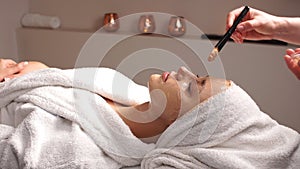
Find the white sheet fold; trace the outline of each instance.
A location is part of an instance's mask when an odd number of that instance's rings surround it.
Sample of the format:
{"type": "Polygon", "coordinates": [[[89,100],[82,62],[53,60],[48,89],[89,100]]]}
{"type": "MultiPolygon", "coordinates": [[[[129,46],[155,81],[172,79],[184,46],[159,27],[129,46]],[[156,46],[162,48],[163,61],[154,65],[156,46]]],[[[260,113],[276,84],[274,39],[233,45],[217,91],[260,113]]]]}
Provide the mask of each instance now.
{"type": "Polygon", "coordinates": [[[154,144],[146,144],[132,134],[129,128],[100,95],[113,99],[121,103],[129,105],[141,103],[149,100],[148,88],[136,84],[126,77],[116,71],[106,68],[85,68],[70,70],[47,69],[31,73],[4,83],[0,92],[1,121],[5,121],[5,124],[17,127],[11,134],[6,134],[7,138],[1,140],[1,150],[4,146],[4,151],[0,152],[1,161],[0,168],[79,168],[118,168],[124,166],[134,166],[139,165],[144,155],[148,152],[154,149],[154,144]]]}

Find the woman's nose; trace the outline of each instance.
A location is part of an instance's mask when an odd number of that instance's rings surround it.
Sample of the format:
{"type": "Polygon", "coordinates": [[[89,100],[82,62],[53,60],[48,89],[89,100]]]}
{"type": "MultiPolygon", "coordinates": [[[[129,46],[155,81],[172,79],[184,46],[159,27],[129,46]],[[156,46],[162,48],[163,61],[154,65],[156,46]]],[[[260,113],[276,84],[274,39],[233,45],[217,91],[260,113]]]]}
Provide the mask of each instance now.
{"type": "Polygon", "coordinates": [[[196,75],[195,75],[186,68],[184,67],[180,67],[178,71],[178,74],[180,74],[184,77],[189,78],[196,78],[196,75]]]}

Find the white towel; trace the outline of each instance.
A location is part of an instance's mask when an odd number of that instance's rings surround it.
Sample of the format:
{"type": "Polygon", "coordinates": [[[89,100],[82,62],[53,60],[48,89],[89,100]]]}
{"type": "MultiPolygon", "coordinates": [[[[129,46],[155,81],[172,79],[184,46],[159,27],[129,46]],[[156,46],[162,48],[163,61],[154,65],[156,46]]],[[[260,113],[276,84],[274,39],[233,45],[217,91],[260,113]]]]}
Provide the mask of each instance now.
{"type": "Polygon", "coordinates": [[[162,134],[157,143],[157,148],[147,154],[142,163],[142,168],[178,168],[182,169],[199,168],[240,169],[271,169],[278,169],[289,168],[293,169],[300,168],[300,135],[295,131],[279,124],[261,111],[247,93],[234,83],[230,88],[200,104],[194,109],[177,120],[162,134]]]}
{"type": "Polygon", "coordinates": [[[47,16],[36,13],[26,13],[28,14],[24,14],[24,15],[21,19],[21,25],[27,27],[32,27],[45,28],[49,28],[56,29],[60,27],[61,23],[59,17],[55,16],[47,16]]]}
{"type": "Polygon", "coordinates": [[[100,95],[107,97],[124,104],[131,105],[149,101],[149,96],[148,89],[135,83],[126,77],[116,71],[106,68],[84,68],[70,70],[48,69],[37,71],[9,81],[1,84],[0,93],[0,100],[1,114],[0,122],[3,123],[0,127],[1,138],[0,143],[0,168],[118,168],[126,166],[138,166],[146,153],[154,149],[154,144],[146,144],[132,134],[129,128],[100,95]],[[4,127],[3,124],[9,125],[16,128],[4,127]]]}
{"type": "Polygon", "coordinates": [[[136,168],[152,168],[248,168],[300,168],[300,150],[299,146],[300,136],[296,131],[280,125],[262,112],[248,95],[240,88],[234,84],[227,90],[207,100],[174,122],[159,138],[156,144],[145,144],[135,137],[121,119],[106,103],[98,94],[102,95],[125,104],[131,105],[149,101],[148,89],[134,83],[129,79],[114,70],[103,68],[91,68],[70,70],[46,69],[23,76],[1,84],[0,93],[1,123],[6,122],[0,126],[0,168],[119,168],[123,167],[136,168]],[[119,88],[117,84],[128,87],[119,88]]]}

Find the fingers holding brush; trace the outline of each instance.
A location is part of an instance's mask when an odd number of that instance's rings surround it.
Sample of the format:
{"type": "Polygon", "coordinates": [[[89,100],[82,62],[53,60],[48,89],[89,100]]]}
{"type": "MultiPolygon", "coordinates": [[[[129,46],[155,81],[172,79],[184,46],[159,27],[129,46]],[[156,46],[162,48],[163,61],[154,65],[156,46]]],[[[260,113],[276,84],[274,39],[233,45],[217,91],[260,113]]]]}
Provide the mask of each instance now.
{"type": "MultiPolygon", "coordinates": [[[[251,40],[269,40],[273,38],[276,33],[277,24],[280,18],[261,11],[251,8],[240,23],[238,25],[235,31],[232,35],[231,37],[234,41],[238,43],[242,43],[244,39],[251,40]]],[[[236,9],[228,13],[226,24],[226,29],[229,29],[240,12],[242,11],[243,7],[236,9]]]]}
{"type": "MultiPolygon", "coordinates": [[[[236,19],[240,14],[244,8],[244,6],[239,8],[238,8],[234,10],[233,10],[227,14],[226,27],[226,31],[231,28],[233,24],[236,19]]],[[[244,18],[243,21],[251,19],[250,18],[249,13],[247,13],[244,18]]]]}

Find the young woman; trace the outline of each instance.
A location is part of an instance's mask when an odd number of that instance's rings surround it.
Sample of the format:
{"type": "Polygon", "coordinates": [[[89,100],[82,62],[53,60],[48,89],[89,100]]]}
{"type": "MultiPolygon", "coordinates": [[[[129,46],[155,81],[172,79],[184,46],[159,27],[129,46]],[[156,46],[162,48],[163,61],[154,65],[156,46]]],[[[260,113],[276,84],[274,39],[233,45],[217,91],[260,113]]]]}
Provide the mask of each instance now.
{"type": "MultiPolygon", "coordinates": [[[[177,168],[297,168],[300,163],[299,159],[300,151],[300,134],[289,128],[279,124],[261,111],[256,104],[246,92],[230,81],[212,78],[208,76],[202,77],[193,74],[182,66],[177,72],[167,72],[151,75],[148,84],[148,89],[136,84],[128,91],[133,92],[136,102],[124,102],[116,97],[110,87],[118,81],[113,81],[116,71],[104,68],[98,76],[88,76],[92,78],[101,77],[98,81],[92,80],[92,84],[98,84],[101,89],[101,82],[108,81],[110,95],[95,89],[89,90],[90,86],[89,79],[82,79],[84,74],[77,74],[80,79],[75,79],[74,69],[69,72],[54,69],[37,72],[30,75],[6,82],[1,86],[6,86],[2,92],[1,103],[3,112],[10,116],[9,120],[18,125],[16,129],[1,140],[7,150],[1,154],[15,155],[1,161],[0,168],[14,168],[12,167],[1,167],[1,164],[8,166],[15,160],[15,164],[24,164],[25,168],[51,168],[64,165],[68,168],[79,168],[83,166],[91,168],[107,165],[112,168],[121,168],[131,166],[141,166],[141,168],[162,168],[166,167],[177,168]],[[28,109],[30,114],[16,122],[15,112],[19,113],[28,109]],[[29,88],[22,89],[22,84],[34,86],[29,88]],[[46,71],[55,72],[54,76],[49,76],[46,71]],[[36,77],[40,78],[36,87],[35,84],[36,77]],[[39,82],[46,82],[50,82],[40,86],[39,82]],[[35,154],[29,157],[22,154],[35,154]],[[16,152],[16,155],[6,152],[16,152]],[[73,82],[77,80],[81,81],[79,83],[73,82]],[[104,113],[98,117],[98,113],[104,113]],[[119,103],[114,101],[119,99],[119,103]]],[[[29,62],[22,70],[10,76],[13,78],[35,70],[47,68],[44,64],[37,62],[29,62]]],[[[121,98],[131,98],[126,92],[121,98]]],[[[125,77],[126,81],[131,80],[125,77]]],[[[2,127],[10,127],[6,125],[2,127]]]]}
{"type": "MultiPolygon", "coordinates": [[[[158,135],[160,134],[179,117],[190,110],[201,102],[225,89],[230,85],[230,81],[221,79],[212,78],[208,76],[202,77],[195,75],[182,66],[177,72],[165,72],[160,75],[156,74],[151,75],[148,84],[151,101],[139,105],[129,106],[117,103],[112,100],[105,98],[108,104],[119,114],[122,119],[130,128],[134,135],[140,138],[146,138],[158,135]]],[[[39,62],[28,62],[21,70],[6,77],[7,78],[14,78],[33,71],[41,69],[48,68],[46,65],[39,62]]],[[[6,71],[10,67],[0,69],[0,73],[6,71]]],[[[16,63],[11,65],[14,66],[18,64],[16,63]]],[[[2,59],[1,62],[6,61],[2,59]]]]}

